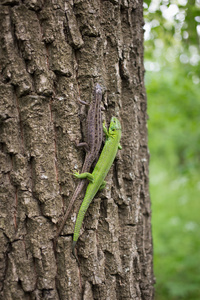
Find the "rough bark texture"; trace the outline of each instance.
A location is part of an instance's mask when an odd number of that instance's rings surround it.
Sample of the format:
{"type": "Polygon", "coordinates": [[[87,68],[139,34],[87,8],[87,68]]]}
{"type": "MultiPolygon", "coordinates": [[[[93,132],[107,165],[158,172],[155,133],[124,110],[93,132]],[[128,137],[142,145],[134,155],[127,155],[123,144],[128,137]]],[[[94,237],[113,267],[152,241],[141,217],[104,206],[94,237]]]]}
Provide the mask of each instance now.
{"type": "Polygon", "coordinates": [[[0,299],[83,299],[87,300],[98,299],[153,299],[152,243],[150,217],[150,202],[148,188],[148,164],[146,98],[144,86],[143,47],[143,21],[141,0],[77,0],[37,1],[2,0],[0,10],[1,35],[0,120],[1,197],[0,204],[0,299]],[[56,252],[54,253],[52,240],[73,192],[77,181],[68,172],[73,169],[81,170],[85,153],[75,147],[75,140],[84,138],[84,117],[87,111],[87,107],[81,107],[77,100],[79,97],[89,103],[91,99],[94,82],[100,83],[104,91],[103,104],[105,108],[102,115],[109,125],[110,116],[118,116],[122,123],[122,149],[109,173],[105,190],[97,195],[87,212],[79,240],[77,250],[80,261],[80,268],[71,254],[72,236],[77,210],[80,204],[80,199],[75,203],[74,209],[58,241],[56,252]]]}

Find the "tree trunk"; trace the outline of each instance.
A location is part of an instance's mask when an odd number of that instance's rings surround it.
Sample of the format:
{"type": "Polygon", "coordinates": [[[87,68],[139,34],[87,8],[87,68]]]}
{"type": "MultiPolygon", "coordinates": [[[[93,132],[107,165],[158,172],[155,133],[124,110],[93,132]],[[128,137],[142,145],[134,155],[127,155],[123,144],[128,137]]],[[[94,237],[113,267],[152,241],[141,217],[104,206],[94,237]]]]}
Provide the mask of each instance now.
{"type": "Polygon", "coordinates": [[[77,0],[37,1],[2,0],[0,9],[1,35],[0,131],[1,185],[0,218],[0,280],[0,299],[10,300],[15,299],[110,299],[153,299],[152,243],[150,217],[150,202],[148,188],[148,163],[146,97],[144,86],[143,47],[143,28],[142,1],[126,0],[77,0]],[[79,267],[71,253],[72,237],[77,212],[84,195],[83,193],[76,202],[59,239],[55,253],[53,246],[53,239],[78,181],[69,173],[72,169],[81,170],[84,159],[84,152],[75,146],[75,140],[84,140],[84,126],[88,108],[80,105],[78,101],[79,97],[87,103],[91,101],[93,87],[97,81],[103,88],[103,105],[105,109],[102,113],[108,126],[112,115],[118,116],[122,124],[122,147],[106,179],[107,185],[104,191],[98,193],[90,207],[84,220],[80,237],[77,244],[77,252],[80,262],[79,267]]]}

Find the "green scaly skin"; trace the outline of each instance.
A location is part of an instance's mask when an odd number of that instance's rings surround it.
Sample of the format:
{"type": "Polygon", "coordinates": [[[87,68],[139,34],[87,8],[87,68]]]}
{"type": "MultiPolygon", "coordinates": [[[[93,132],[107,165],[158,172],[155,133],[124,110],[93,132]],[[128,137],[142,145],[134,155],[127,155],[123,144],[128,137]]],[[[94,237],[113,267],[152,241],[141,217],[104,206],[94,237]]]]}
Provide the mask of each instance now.
{"type": "Polygon", "coordinates": [[[90,181],[87,187],[84,199],[80,208],[75,225],[74,233],[73,238],[72,252],[78,262],[75,252],[75,248],[80,232],[80,231],[85,214],[90,204],[97,192],[105,187],[106,183],[104,180],[111,167],[112,164],[116,156],[118,149],[121,149],[120,141],[121,137],[121,125],[119,121],[115,116],[111,118],[110,126],[108,131],[103,123],[103,129],[106,135],[106,140],[105,144],[98,161],[92,173],[85,172],[80,174],[76,172],[73,174],[78,178],[82,179],[86,178],[90,181]]]}

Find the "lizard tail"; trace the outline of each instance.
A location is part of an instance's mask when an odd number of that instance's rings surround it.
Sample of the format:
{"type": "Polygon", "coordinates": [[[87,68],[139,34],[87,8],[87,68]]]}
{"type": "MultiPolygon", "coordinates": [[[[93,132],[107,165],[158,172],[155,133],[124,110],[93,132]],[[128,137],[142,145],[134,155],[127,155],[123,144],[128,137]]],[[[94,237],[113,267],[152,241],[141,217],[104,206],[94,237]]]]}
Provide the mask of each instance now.
{"type": "Polygon", "coordinates": [[[56,235],[54,239],[54,248],[56,248],[57,240],[65,224],[70,212],[75,201],[77,197],[81,191],[84,186],[86,182],[86,180],[82,180],[78,185],[74,193],[67,209],[64,216],[61,224],[58,230],[57,231],[56,235]]]}
{"type": "Polygon", "coordinates": [[[76,260],[79,266],[79,261],[77,256],[75,252],[75,248],[77,241],[73,241],[72,246],[72,253],[76,260]]]}

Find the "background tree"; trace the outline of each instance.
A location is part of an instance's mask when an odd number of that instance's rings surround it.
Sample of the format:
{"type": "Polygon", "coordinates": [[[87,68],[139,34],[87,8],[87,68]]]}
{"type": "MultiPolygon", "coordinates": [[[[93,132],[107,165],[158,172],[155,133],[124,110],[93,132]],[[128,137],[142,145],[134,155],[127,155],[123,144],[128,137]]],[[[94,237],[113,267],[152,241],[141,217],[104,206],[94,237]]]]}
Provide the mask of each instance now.
{"type": "Polygon", "coordinates": [[[1,299],[152,299],[153,295],[152,248],[150,215],[150,202],[148,190],[148,166],[146,98],[144,86],[143,47],[143,14],[142,1],[87,1],[83,0],[65,1],[29,1],[3,0],[1,4],[0,15],[1,25],[1,98],[1,128],[1,162],[0,257],[1,299]],[[79,205],[78,201],[59,239],[55,254],[52,242],[61,218],[70,200],[77,181],[68,172],[73,169],[81,170],[84,157],[83,152],[75,148],[75,140],[83,138],[86,108],[79,105],[78,98],[90,103],[95,82],[100,83],[104,90],[103,103],[105,110],[102,115],[109,125],[110,117],[116,114],[122,122],[122,149],[107,177],[107,188],[96,197],[88,211],[77,247],[80,264],[80,268],[71,254],[72,236],[76,214],[79,205]]]}
{"type": "Polygon", "coordinates": [[[199,250],[200,246],[200,226],[199,213],[200,209],[199,194],[200,143],[199,128],[200,117],[199,113],[200,77],[200,57],[199,53],[200,23],[200,1],[186,1],[182,0],[166,1],[145,1],[145,27],[146,31],[145,52],[146,82],[148,101],[149,127],[149,146],[151,155],[150,166],[150,189],[152,201],[153,219],[152,217],[154,248],[154,267],[156,279],[156,300],[170,300],[185,299],[196,300],[200,298],[200,267],[198,263],[200,256],[199,250]]]}

